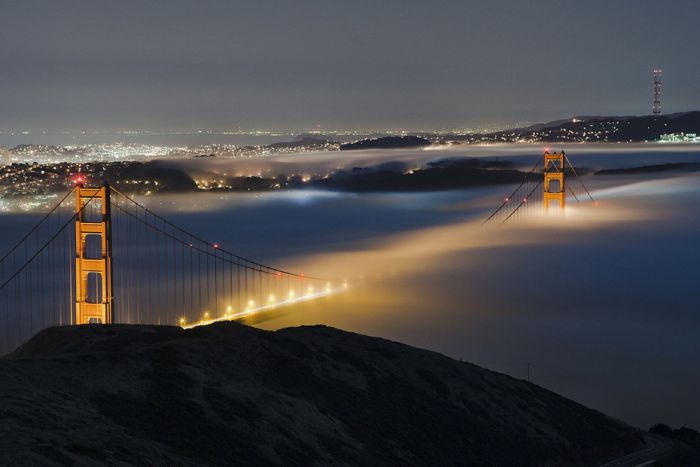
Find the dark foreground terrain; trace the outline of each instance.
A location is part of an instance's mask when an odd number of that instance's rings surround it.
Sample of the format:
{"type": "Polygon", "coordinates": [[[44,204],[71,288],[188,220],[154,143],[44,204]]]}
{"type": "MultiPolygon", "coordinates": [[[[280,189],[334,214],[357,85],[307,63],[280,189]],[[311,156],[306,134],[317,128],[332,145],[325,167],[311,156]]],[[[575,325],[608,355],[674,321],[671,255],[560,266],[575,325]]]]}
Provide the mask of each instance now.
{"type": "Polygon", "coordinates": [[[230,322],[185,331],[176,327],[134,326],[91,326],[52,328],[42,332],[13,354],[0,360],[0,465],[98,464],[179,465],[330,465],[594,465],[642,447],[641,435],[630,427],[530,383],[409,346],[320,326],[292,328],[269,332],[230,322]]]}

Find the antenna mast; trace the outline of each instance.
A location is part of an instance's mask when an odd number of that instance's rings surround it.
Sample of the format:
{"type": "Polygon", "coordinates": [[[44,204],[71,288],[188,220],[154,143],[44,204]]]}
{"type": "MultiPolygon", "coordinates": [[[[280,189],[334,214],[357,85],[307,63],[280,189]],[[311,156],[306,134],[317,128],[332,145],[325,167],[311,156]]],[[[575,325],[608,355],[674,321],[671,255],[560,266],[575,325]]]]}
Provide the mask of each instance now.
{"type": "Polygon", "coordinates": [[[662,69],[653,69],[653,102],[652,109],[653,115],[661,115],[661,87],[662,83],[661,78],[662,69]]]}

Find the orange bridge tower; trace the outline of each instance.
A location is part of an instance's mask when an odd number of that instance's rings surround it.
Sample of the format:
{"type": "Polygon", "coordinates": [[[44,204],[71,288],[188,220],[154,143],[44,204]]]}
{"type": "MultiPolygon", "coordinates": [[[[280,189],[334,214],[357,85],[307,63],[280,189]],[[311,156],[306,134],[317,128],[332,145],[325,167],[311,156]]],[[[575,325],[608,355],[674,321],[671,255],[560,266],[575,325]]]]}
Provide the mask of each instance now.
{"type": "Polygon", "coordinates": [[[75,271],[75,324],[109,324],[113,322],[112,259],[110,220],[110,187],[106,184],[99,188],[86,188],[80,183],[76,188],[75,241],[76,248],[75,271]]]}
{"type": "Polygon", "coordinates": [[[564,171],[566,155],[563,150],[559,153],[550,153],[546,150],[543,156],[544,162],[544,195],[543,197],[545,210],[549,209],[550,204],[555,204],[562,209],[565,207],[566,194],[565,185],[565,175],[564,171]]]}

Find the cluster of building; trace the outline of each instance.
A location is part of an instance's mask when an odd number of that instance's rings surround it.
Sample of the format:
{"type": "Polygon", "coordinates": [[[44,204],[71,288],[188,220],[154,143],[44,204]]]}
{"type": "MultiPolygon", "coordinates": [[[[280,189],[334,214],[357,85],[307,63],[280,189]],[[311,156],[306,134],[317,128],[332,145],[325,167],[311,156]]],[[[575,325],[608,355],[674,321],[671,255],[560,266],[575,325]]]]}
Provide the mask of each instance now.
{"type": "Polygon", "coordinates": [[[8,147],[0,146],[0,163],[4,164],[5,165],[10,165],[12,162],[12,154],[8,147]]]}
{"type": "Polygon", "coordinates": [[[695,133],[672,133],[660,135],[659,143],[700,143],[700,136],[695,133]]]}
{"type": "Polygon", "coordinates": [[[0,210],[5,211],[18,209],[25,210],[31,210],[35,208],[41,208],[55,204],[55,197],[58,192],[65,191],[71,172],[68,164],[50,164],[46,165],[34,164],[7,164],[7,150],[0,150],[3,154],[3,159],[6,163],[0,170],[0,210]]]}
{"type": "Polygon", "coordinates": [[[564,141],[569,142],[615,142],[620,141],[617,137],[621,129],[629,123],[625,120],[605,119],[584,121],[574,118],[567,122],[549,126],[544,125],[537,127],[507,130],[490,133],[476,133],[460,137],[454,142],[481,143],[530,143],[564,141]]]}
{"type": "Polygon", "coordinates": [[[138,161],[152,160],[158,158],[221,157],[250,157],[270,155],[279,153],[306,152],[325,150],[339,150],[339,144],[331,141],[307,138],[299,141],[258,145],[206,144],[187,146],[168,146],[125,143],[111,143],[62,146],[35,144],[23,144],[10,148],[0,148],[0,156],[3,164],[9,164],[13,162],[47,164],[65,162],[81,163],[96,162],[138,161]]]}
{"type": "MultiPolygon", "coordinates": [[[[138,165],[151,160],[170,158],[214,157],[231,158],[263,156],[281,153],[339,150],[339,144],[321,139],[306,138],[295,142],[258,145],[207,144],[177,147],[124,143],[92,144],[59,147],[54,145],[24,144],[9,148],[0,146],[0,211],[42,209],[51,206],[57,193],[64,192],[76,183],[76,175],[84,176],[93,181],[110,180],[118,186],[122,186],[129,191],[148,195],[161,190],[164,185],[160,179],[158,171],[151,171],[147,175],[138,170],[138,165]]],[[[240,180],[232,187],[229,180],[196,180],[196,188],[201,190],[224,189],[258,189],[271,183],[277,188],[283,185],[274,180],[252,177],[247,180],[240,180]]],[[[284,185],[297,180],[284,181],[284,185]]]]}
{"type": "Polygon", "coordinates": [[[144,163],[135,161],[86,163],[66,162],[41,164],[37,162],[27,163],[13,162],[0,167],[0,211],[43,209],[55,205],[55,199],[58,194],[64,193],[78,182],[98,184],[108,180],[123,186],[130,192],[149,194],[159,189],[158,172],[140,173],[139,168],[144,163]]]}
{"type": "Polygon", "coordinates": [[[12,161],[22,163],[31,163],[35,162],[43,164],[66,162],[83,163],[96,161],[101,162],[132,160],[145,160],[160,157],[169,157],[179,152],[180,148],[174,148],[163,146],[117,143],[74,145],[61,147],[52,145],[34,144],[22,144],[9,149],[12,161]]]}

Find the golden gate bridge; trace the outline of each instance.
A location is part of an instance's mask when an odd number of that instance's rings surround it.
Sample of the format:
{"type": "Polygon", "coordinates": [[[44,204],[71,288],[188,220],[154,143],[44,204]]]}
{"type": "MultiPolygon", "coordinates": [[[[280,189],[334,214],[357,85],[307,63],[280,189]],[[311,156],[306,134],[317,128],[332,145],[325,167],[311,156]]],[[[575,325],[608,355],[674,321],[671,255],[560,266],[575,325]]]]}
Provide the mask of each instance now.
{"type": "Polygon", "coordinates": [[[83,324],[110,324],[114,323],[176,325],[186,328],[218,321],[239,319],[252,313],[321,297],[345,290],[349,285],[343,280],[321,278],[279,269],[238,255],[179,227],[110,185],[90,188],[78,183],[0,259],[0,355],[13,350],[39,331],[52,326],[83,324]]]}
{"type": "MultiPolygon", "coordinates": [[[[40,330],[54,326],[85,324],[141,324],[174,325],[187,328],[219,321],[239,319],[253,313],[329,295],[345,290],[349,285],[343,280],[314,277],[269,266],[235,254],[216,243],[210,242],[176,225],[108,184],[98,187],[86,187],[80,181],[0,259],[0,355],[12,351],[40,330]]],[[[514,190],[484,222],[506,222],[524,219],[550,209],[552,204],[563,210],[568,197],[578,203],[595,202],[565,154],[546,151],[514,190]],[[567,173],[572,175],[587,197],[578,196],[567,180],[567,173]]]]}
{"type": "Polygon", "coordinates": [[[568,199],[582,206],[590,204],[596,205],[596,202],[577,171],[564,151],[558,152],[551,152],[547,148],[542,156],[538,158],[530,170],[526,172],[521,182],[509,195],[505,197],[497,208],[484,220],[483,224],[494,223],[504,224],[508,222],[532,219],[555,208],[561,211],[565,208],[568,199]],[[573,183],[568,182],[572,179],[573,183]]]}

